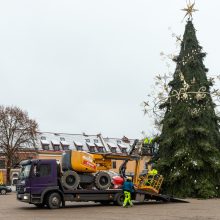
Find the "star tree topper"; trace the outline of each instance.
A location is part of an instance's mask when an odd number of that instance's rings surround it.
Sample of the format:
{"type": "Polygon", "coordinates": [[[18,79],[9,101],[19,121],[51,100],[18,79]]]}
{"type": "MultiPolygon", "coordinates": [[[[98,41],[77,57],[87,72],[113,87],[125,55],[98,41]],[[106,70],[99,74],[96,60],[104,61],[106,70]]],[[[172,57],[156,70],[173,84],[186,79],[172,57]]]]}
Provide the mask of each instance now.
{"type": "Polygon", "coordinates": [[[184,17],[184,19],[187,15],[189,19],[191,18],[192,20],[192,13],[198,11],[198,10],[194,8],[195,4],[195,2],[193,3],[190,2],[190,0],[189,1],[187,4],[187,7],[181,10],[186,11],[186,13],[184,17]]]}

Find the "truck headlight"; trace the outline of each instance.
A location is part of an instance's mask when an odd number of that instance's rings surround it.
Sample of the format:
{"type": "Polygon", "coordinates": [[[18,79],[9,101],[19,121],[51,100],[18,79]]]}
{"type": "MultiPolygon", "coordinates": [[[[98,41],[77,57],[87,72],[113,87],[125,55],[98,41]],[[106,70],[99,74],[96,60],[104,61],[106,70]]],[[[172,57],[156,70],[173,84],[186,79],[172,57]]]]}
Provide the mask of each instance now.
{"type": "Polygon", "coordinates": [[[25,199],[23,200],[28,200],[28,196],[25,195],[23,198],[25,199]]]}

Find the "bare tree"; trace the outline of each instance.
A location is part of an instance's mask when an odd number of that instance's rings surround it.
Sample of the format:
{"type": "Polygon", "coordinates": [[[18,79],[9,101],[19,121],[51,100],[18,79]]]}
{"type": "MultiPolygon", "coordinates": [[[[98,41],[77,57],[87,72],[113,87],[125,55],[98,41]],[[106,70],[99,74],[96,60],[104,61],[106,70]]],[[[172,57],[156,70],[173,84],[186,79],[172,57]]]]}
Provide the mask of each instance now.
{"type": "Polygon", "coordinates": [[[0,148],[2,151],[5,157],[6,161],[7,183],[10,183],[10,173],[13,163],[13,159],[21,149],[26,148],[31,146],[35,146],[36,136],[38,125],[35,120],[30,119],[27,112],[21,110],[20,108],[16,107],[8,107],[0,106],[0,148]]]}

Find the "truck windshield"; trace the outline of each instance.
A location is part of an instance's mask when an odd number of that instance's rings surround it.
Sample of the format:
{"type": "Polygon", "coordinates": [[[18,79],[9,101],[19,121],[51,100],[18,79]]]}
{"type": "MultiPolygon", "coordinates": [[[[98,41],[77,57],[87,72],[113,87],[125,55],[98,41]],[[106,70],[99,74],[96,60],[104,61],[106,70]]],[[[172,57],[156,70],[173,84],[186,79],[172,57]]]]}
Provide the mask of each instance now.
{"type": "Polygon", "coordinates": [[[21,167],[19,178],[21,179],[25,179],[29,177],[30,172],[31,168],[31,164],[27,165],[22,166],[22,169],[21,167]]]}

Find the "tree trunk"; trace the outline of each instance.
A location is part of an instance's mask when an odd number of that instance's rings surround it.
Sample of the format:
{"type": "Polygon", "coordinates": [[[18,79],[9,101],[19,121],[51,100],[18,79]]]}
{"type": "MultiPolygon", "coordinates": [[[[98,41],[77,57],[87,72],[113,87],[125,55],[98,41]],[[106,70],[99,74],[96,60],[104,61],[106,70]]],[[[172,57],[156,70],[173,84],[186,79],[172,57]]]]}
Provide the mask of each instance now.
{"type": "Polygon", "coordinates": [[[8,158],[7,160],[6,175],[6,181],[7,185],[11,185],[10,172],[11,174],[11,161],[12,163],[11,158],[8,158]]]}

